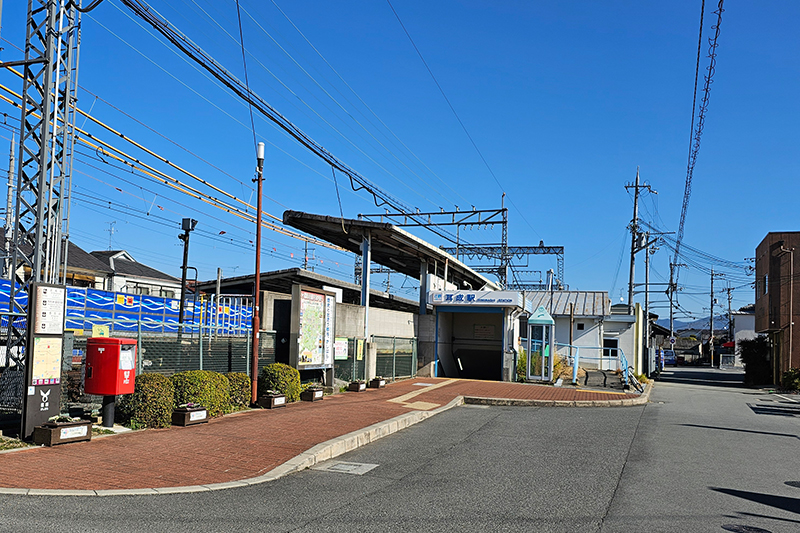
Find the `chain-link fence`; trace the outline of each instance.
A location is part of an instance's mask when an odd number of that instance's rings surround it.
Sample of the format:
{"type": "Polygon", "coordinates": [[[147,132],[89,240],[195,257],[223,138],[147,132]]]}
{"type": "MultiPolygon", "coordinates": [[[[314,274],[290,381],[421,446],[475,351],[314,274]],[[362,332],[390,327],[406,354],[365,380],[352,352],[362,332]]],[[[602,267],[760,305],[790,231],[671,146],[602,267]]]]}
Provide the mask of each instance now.
{"type": "MultiPolygon", "coordinates": [[[[365,380],[365,344],[363,339],[347,338],[347,359],[334,359],[334,374],[335,378],[345,381],[365,380]]],[[[344,339],[336,338],[340,341],[344,339]]]]}

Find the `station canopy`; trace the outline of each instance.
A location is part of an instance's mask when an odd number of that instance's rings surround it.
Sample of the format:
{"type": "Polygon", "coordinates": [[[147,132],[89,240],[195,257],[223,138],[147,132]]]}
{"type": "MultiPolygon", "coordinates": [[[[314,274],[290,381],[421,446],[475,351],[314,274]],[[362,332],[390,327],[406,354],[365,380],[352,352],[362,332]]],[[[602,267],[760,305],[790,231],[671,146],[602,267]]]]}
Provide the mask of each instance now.
{"type": "Polygon", "coordinates": [[[371,236],[371,258],[373,262],[419,280],[421,264],[425,261],[429,266],[435,266],[437,273],[442,272],[447,262],[448,279],[460,289],[489,290],[499,290],[499,286],[441,249],[390,223],[350,219],[286,210],[283,215],[283,223],[357,254],[361,252],[360,246],[364,236],[371,236]]]}

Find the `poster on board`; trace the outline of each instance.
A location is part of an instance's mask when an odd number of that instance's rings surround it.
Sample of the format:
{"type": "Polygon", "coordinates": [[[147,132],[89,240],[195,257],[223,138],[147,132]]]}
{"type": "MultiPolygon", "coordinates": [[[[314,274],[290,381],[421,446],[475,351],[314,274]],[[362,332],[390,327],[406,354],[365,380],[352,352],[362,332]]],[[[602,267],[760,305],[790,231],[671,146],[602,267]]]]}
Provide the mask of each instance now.
{"type": "Polygon", "coordinates": [[[295,285],[292,291],[292,305],[290,359],[290,363],[299,370],[306,370],[332,368],[334,362],[335,303],[335,294],[315,288],[295,285]]]}

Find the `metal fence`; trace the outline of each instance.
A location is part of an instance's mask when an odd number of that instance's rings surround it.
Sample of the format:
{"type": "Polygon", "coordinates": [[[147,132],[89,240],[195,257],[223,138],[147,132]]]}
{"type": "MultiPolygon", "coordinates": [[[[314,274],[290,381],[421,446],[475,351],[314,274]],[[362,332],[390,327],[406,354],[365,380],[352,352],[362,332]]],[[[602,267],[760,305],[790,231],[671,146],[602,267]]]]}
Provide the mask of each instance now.
{"type": "MultiPolygon", "coordinates": [[[[202,334],[168,334],[152,335],[145,333],[115,332],[115,336],[120,337],[136,338],[138,343],[138,373],[158,373],[169,375],[188,370],[207,370],[224,373],[229,372],[250,373],[251,357],[250,357],[252,337],[248,335],[213,335],[214,328],[202,327],[202,334]]],[[[275,332],[262,332],[260,336],[258,370],[267,365],[275,362],[275,332]]],[[[85,354],[87,337],[75,337],[73,348],[74,361],[85,354]]]]}
{"type": "MultiPolygon", "coordinates": [[[[371,336],[371,340],[376,345],[376,375],[392,380],[415,376],[417,369],[417,338],[371,336]]],[[[366,347],[362,339],[348,338],[347,359],[335,359],[334,364],[334,374],[336,378],[345,381],[364,380],[366,373],[366,347]],[[362,344],[361,351],[358,344],[362,344]]]]}

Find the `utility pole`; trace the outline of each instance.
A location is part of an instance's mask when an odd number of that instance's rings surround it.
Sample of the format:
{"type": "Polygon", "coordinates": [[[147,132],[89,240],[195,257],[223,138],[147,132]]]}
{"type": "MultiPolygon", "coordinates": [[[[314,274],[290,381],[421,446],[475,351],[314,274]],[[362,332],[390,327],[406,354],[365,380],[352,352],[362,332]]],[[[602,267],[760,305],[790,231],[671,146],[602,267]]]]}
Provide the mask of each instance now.
{"type": "Polygon", "coordinates": [[[714,346],[713,342],[714,338],[714,305],[715,301],[714,296],[714,271],[712,266],[711,270],[710,301],[711,306],[710,313],[710,330],[709,347],[710,361],[712,368],[714,365],[714,346]]]}
{"type": "Polygon", "coordinates": [[[687,264],[670,263],[669,267],[670,269],[670,278],[667,292],[669,297],[670,307],[670,339],[674,338],[675,334],[674,329],[674,293],[678,290],[674,280],[674,271],[675,267],[684,267],[688,268],[687,264]]]}
{"type": "Polygon", "coordinates": [[[256,246],[253,313],[252,322],[253,336],[251,362],[251,403],[255,404],[258,397],[257,389],[260,324],[260,270],[261,238],[262,196],[264,152],[265,145],[262,141],[257,144],[257,178],[253,181],[257,181],[257,206],[256,229],[256,246]]]}
{"type": "MultiPolygon", "coordinates": [[[[650,368],[650,347],[649,343],[650,337],[649,301],[649,274],[650,270],[649,268],[650,264],[649,257],[651,253],[655,253],[655,250],[650,251],[649,246],[645,249],[645,307],[644,311],[645,317],[645,336],[644,341],[645,353],[647,354],[646,363],[646,370],[649,374],[653,369],[650,368]]],[[[647,239],[649,242],[649,234],[647,234],[647,239]]]]}
{"type": "Polygon", "coordinates": [[[634,189],[634,201],[633,218],[630,227],[632,237],[631,242],[630,267],[629,275],[628,306],[628,313],[633,315],[634,276],[635,274],[635,253],[643,248],[639,247],[637,250],[637,241],[639,237],[638,212],[638,202],[640,189],[646,189],[651,192],[653,192],[649,185],[640,185],[639,167],[638,166],[634,185],[625,185],[626,190],[632,188],[634,189]]]}
{"type": "Polygon", "coordinates": [[[728,341],[735,341],[734,337],[733,324],[732,312],[731,308],[732,298],[732,292],[734,289],[728,285],[726,289],[727,295],[729,324],[728,329],[729,333],[728,337],[728,341]]]}

